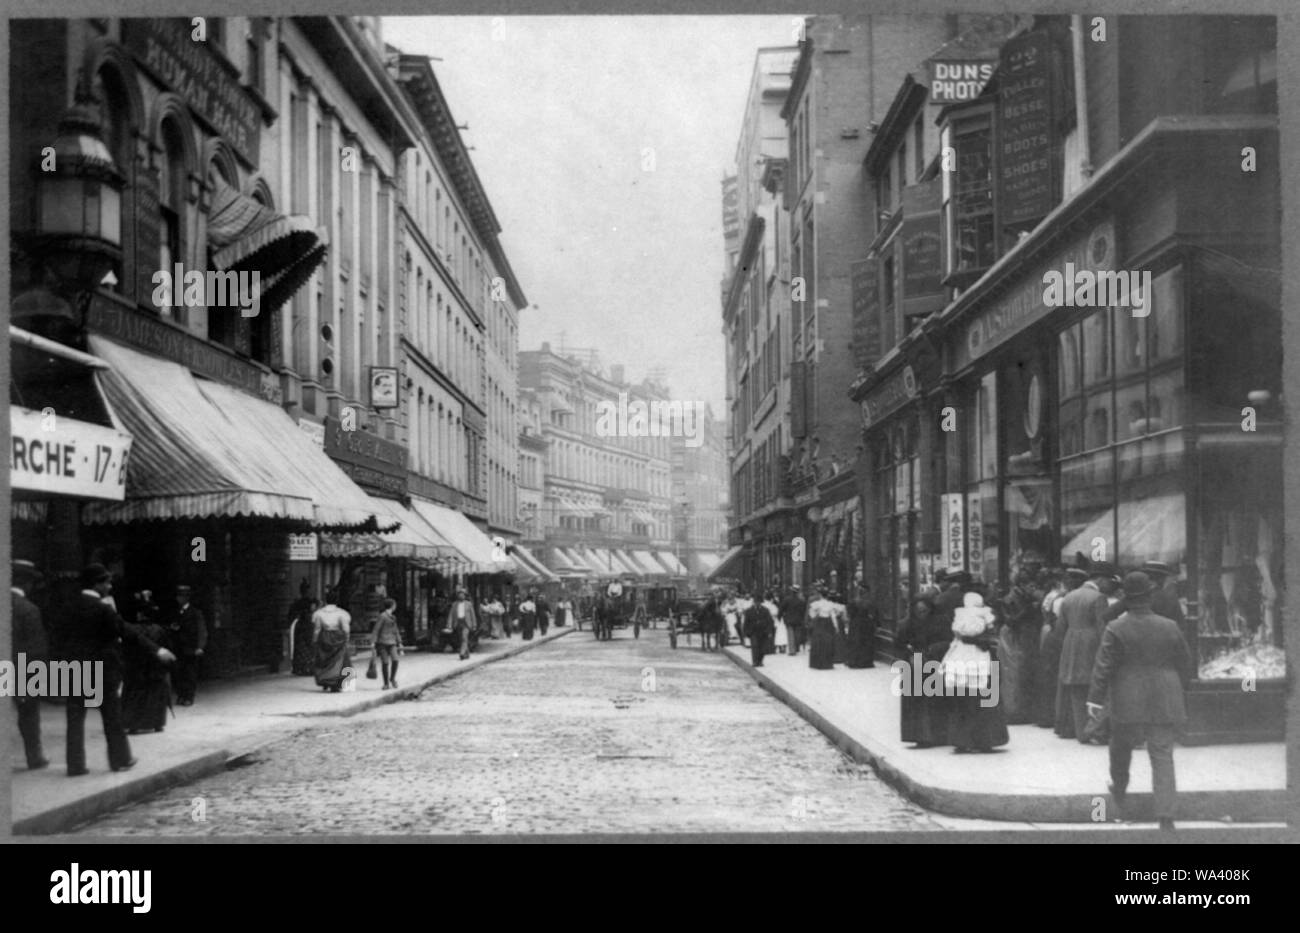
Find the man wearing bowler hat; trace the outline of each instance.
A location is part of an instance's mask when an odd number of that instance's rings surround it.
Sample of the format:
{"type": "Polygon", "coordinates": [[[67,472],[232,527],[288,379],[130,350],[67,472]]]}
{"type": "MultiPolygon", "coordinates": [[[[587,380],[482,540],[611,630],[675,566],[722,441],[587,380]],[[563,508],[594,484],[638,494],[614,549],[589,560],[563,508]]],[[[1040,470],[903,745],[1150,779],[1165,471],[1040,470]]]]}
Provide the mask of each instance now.
{"type": "Polygon", "coordinates": [[[175,588],[176,607],[169,626],[173,643],[177,648],[179,660],[174,673],[174,683],[178,704],[182,706],[192,705],[196,695],[200,661],[204,654],[208,636],[205,619],[201,611],[191,603],[192,587],[182,583],[175,588]]]}
{"type": "MultiPolygon", "coordinates": [[[[19,666],[19,660],[45,662],[48,654],[48,640],[39,609],[29,598],[44,577],[32,562],[24,560],[13,560],[12,565],[12,627],[15,671],[18,678],[27,677],[25,668],[19,666]]],[[[45,767],[50,763],[43,753],[40,731],[41,697],[15,696],[14,701],[17,708],[19,729],[23,742],[28,768],[33,770],[45,767]]]]}
{"type": "Polygon", "coordinates": [[[1099,716],[1108,701],[1111,724],[1109,750],[1112,799],[1122,814],[1125,806],[1133,748],[1145,740],[1151,765],[1155,816],[1163,830],[1172,830],[1176,789],[1173,748],[1179,727],[1186,721],[1184,691],[1192,675],[1192,656],[1176,622],[1153,611],[1150,600],[1156,590],[1149,576],[1139,570],[1127,574],[1123,583],[1127,611],[1106,626],[1098,652],[1086,703],[1090,716],[1099,716]]]}
{"type": "MultiPolygon", "coordinates": [[[[1138,568],[1150,578],[1153,588],[1149,601],[1149,608],[1158,615],[1174,620],[1190,646],[1194,643],[1193,633],[1188,632],[1184,613],[1176,595],[1165,588],[1167,581],[1173,574],[1173,570],[1168,564],[1158,561],[1147,561],[1138,568]]],[[[1107,622],[1119,618],[1127,608],[1127,600],[1123,597],[1109,608],[1107,615],[1107,622]]]]}

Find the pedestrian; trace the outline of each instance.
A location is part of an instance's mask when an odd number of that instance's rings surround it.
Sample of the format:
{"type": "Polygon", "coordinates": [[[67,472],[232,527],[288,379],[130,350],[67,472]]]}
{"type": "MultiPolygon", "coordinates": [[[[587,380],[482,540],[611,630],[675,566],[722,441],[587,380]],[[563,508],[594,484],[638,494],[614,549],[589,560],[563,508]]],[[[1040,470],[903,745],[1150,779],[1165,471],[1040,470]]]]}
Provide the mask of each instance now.
{"type": "Polygon", "coordinates": [[[997,653],[1000,682],[1000,701],[1008,725],[1034,722],[1035,681],[1037,674],[1042,594],[1034,590],[1035,570],[1027,566],[1017,571],[1012,589],[1002,600],[1001,625],[998,631],[997,653]]]}
{"type": "Polygon", "coordinates": [[[964,593],[962,606],[955,611],[952,626],[953,641],[943,659],[944,683],[948,701],[948,739],[957,754],[973,751],[986,752],[1008,743],[1009,735],[1000,704],[999,667],[993,653],[996,646],[996,615],[977,591],[964,593]]]}
{"type": "Polygon", "coordinates": [[[1062,599],[1059,613],[1064,632],[1058,675],[1058,719],[1056,731],[1063,738],[1074,738],[1083,744],[1103,744],[1097,732],[1101,720],[1099,716],[1090,723],[1086,702],[1096,655],[1106,623],[1104,618],[1108,603],[1107,595],[1114,590],[1115,567],[1105,562],[1095,562],[1089,569],[1089,579],[1062,599]]]}
{"type": "Polygon", "coordinates": [[[763,658],[769,651],[775,632],[775,624],[768,611],[763,604],[755,600],[748,600],[748,607],[745,611],[743,625],[745,636],[749,639],[751,651],[751,662],[754,667],[763,666],[763,658]]]}
{"type": "Polygon", "coordinates": [[[847,609],[849,632],[849,647],[847,666],[855,669],[872,668],[874,664],[877,615],[875,607],[871,600],[869,587],[863,579],[859,577],[854,580],[853,594],[847,609]]]}
{"type": "Polygon", "coordinates": [[[781,616],[780,610],[775,601],[775,594],[769,590],[764,595],[763,606],[773,620],[775,628],[773,646],[776,654],[785,654],[789,645],[788,629],[781,616]]]}
{"type": "Polygon", "coordinates": [[[723,616],[725,629],[725,635],[727,642],[735,642],[743,647],[744,643],[740,615],[735,594],[728,590],[720,605],[720,610],[723,616]]]}
{"type": "Polygon", "coordinates": [[[398,686],[396,677],[402,645],[401,633],[395,612],[397,604],[391,597],[383,600],[383,607],[372,633],[375,656],[379,660],[383,677],[382,690],[394,689],[398,686]]]}
{"type": "Polygon", "coordinates": [[[792,584],[788,589],[787,594],[781,603],[781,613],[789,632],[789,654],[796,657],[806,641],[805,621],[807,604],[797,584],[792,584]]]}
{"type": "Polygon", "coordinates": [[[495,639],[509,637],[509,633],[504,623],[505,608],[498,594],[494,594],[484,608],[490,621],[491,636],[495,639]]]}
{"type": "Polygon", "coordinates": [[[539,594],[535,588],[533,591],[536,609],[538,625],[542,636],[547,634],[551,618],[551,609],[549,603],[542,594],[539,594]]]}
{"type": "Polygon", "coordinates": [[[299,584],[299,598],[290,606],[287,623],[289,627],[291,650],[291,673],[300,676],[308,676],[312,674],[314,646],[311,636],[312,616],[320,604],[311,594],[311,586],[309,580],[305,578],[299,584]]]}
{"type": "MultiPolygon", "coordinates": [[[[573,623],[573,601],[567,593],[562,593],[557,603],[556,618],[556,627],[563,627],[571,626],[573,623]]],[[[644,602],[642,601],[639,605],[644,614],[644,602]]]]}
{"type": "Polygon", "coordinates": [[[186,583],[175,588],[176,609],[168,626],[171,644],[175,646],[177,660],[174,671],[174,686],[179,706],[190,706],[194,703],[199,675],[200,659],[204,656],[208,635],[205,619],[202,612],[191,603],[192,587],[186,583]]]}
{"type": "Polygon", "coordinates": [[[160,661],[176,661],[176,656],[169,650],[153,643],[133,625],[126,622],[103,599],[112,593],[112,575],[103,564],[89,564],[81,573],[81,590],[73,607],[62,619],[56,635],[57,656],[64,661],[102,663],[98,696],[83,681],[81,693],[67,697],[66,707],[67,727],[67,774],[74,777],[89,773],[85,758],[84,729],[87,701],[98,701],[107,747],[110,768],[115,772],[128,770],[136,764],[122,721],[120,690],[123,680],[122,644],[137,645],[154,652],[160,661]]]}
{"type": "Polygon", "coordinates": [[[478,623],[473,604],[470,600],[468,590],[463,586],[456,589],[456,599],[449,608],[446,627],[455,633],[455,640],[459,650],[459,657],[463,660],[469,658],[471,649],[471,633],[477,633],[478,623]]]}
{"type": "MultiPolygon", "coordinates": [[[[171,700],[170,663],[159,659],[155,652],[140,644],[133,644],[123,648],[124,680],[122,699],[123,725],[128,735],[164,731],[167,713],[171,700]]],[[[150,642],[173,651],[166,628],[160,622],[160,610],[153,600],[152,591],[144,590],[134,594],[134,621],[138,629],[150,642]]]]}
{"type": "Polygon", "coordinates": [[[1065,595],[1083,583],[1087,577],[1087,572],[1075,566],[1051,575],[1049,589],[1041,604],[1043,624],[1040,630],[1039,657],[1039,668],[1036,688],[1036,725],[1046,728],[1054,728],[1058,723],[1057,695],[1059,687],[1059,663],[1065,628],[1059,614],[1060,605],[1065,595]]]}
{"type": "Polygon", "coordinates": [[[904,652],[903,661],[907,687],[900,698],[900,735],[902,741],[915,743],[915,748],[926,748],[948,744],[948,700],[940,689],[927,696],[924,690],[925,676],[940,663],[951,641],[951,631],[934,608],[934,599],[929,596],[920,596],[912,601],[908,618],[898,632],[897,643],[904,652]],[[915,694],[915,685],[922,684],[921,694],[915,694]]]}
{"type": "Polygon", "coordinates": [[[323,690],[336,693],[341,692],[345,682],[352,674],[351,659],[349,647],[351,619],[350,613],[338,606],[339,594],[335,586],[327,592],[323,606],[313,614],[314,680],[323,690]]]}
{"type": "Polygon", "coordinates": [[[1148,575],[1138,570],[1125,575],[1123,586],[1127,608],[1123,615],[1107,624],[1098,650],[1087,700],[1089,715],[1098,716],[1108,707],[1111,720],[1109,745],[1110,793],[1122,816],[1125,808],[1133,747],[1145,741],[1150,761],[1155,815],[1162,830],[1173,830],[1176,789],[1173,748],[1179,729],[1186,720],[1184,692],[1192,676],[1192,655],[1176,621],[1152,611],[1151,599],[1156,589],[1148,575]]]}
{"type": "Polygon", "coordinates": [[[522,640],[528,641],[533,639],[536,625],[536,605],[529,594],[518,606],[519,620],[522,632],[522,640]]]}
{"type": "Polygon", "coordinates": [[[823,583],[816,586],[817,597],[807,606],[807,624],[810,630],[810,645],[809,649],[810,665],[811,669],[826,670],[834,669],[836,626],[839,615],[838,607],[829,597],[829,590],[823,583]]]}
{"type": "MultiPolygon", "coordinates": [[[[13,657],[17,677],[25,677],[25,672],[18,663],[22,654],[27,662],[46,663],[49,659],[49,640],[39,610],[31,598],[44,578],[33,562],[15,559],[12,563],[11,593],[13,657]]],[[[40,727],[41,697],[14,695],[19,729],[22,738],[28,769],[35,770],[47,767],[49,763],[43,752],[40,727]]]]}

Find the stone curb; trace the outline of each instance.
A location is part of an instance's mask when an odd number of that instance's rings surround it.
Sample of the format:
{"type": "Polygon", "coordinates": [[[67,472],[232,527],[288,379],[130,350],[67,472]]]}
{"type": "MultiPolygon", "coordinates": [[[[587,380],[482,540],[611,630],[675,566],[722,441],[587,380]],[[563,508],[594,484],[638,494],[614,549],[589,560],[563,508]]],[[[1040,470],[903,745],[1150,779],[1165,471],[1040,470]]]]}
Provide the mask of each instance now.
{"type": "MultiPolygon", "coordinates": [[[[105,813],[174,786],[194,781],[221,771],[231,762],[307,729],[303,728],[268,736],[261,734],[236,746],[206,753],[169,766],[158,771],[16,821],[11,828],[12,835],[50,835],[64,833],[105,813]]],[[[569,628],[548,634],[492,654],[474,657],[467,663],[423,680],[417,685],[401,688],[357,702],[346,708],[327,712],[290,714],[292,718],[348,717],[402,699],[415,699],[427,688],[493,662],[515,656],[537,646],[564,636],[577,629],[569,628]]]]}
{"type": "MultiPolygon", "coordinates": [[[[812,703],[808,702],[728,648],[723,652],[766,690],[823,733],[838,748],[858,763],[870,765],[883,780],[918,805],[945,815],[988,820],[1053,823],[1093,823],[1097,800],[1104,800],[1108,808],[1112,803],[1104,791],[1097,794],[994,794],[926,784],[913,777],[880,746],[854,737],[820,712],[812,703]]],[[[1287,793],[1281,790],[1180,791],[1177,806],[1180,820],[1254,823],[1286,821],[1287,793]]],[[[1128,800],[1126,820],[1154,822],[1151,793],[1131,793],[1128,800]]]]}

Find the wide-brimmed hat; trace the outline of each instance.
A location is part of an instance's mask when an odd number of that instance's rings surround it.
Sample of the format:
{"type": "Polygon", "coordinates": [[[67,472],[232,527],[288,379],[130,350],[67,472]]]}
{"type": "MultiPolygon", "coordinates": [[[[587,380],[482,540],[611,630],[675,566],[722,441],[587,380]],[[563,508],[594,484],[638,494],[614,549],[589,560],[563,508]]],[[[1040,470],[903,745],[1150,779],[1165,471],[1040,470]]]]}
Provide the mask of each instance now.
{"type": "Polygon", "coordinates": [[[1126,598],[1134,598],[1145,597],[1153,591],[1154,587],[1150,578],[1147,574],[1139,570],[1128,573],[1123,580],[1123,589],[1126,598]]]}
{"type": "Polygon", "coordinates": [[[106,580],[111,580],[112,574],[104,564],[93,563],[86,566],[82,571],[80,577],[82,586],[90,588],[106,580]]]}
{"type": "Polygon", "coordinates": [[[1089,573],[1081,567],[1072,567],[1065,568],[1065,575],[1070,578],[1082,581],[1088,579],[1089,573]]]}
{"type": "Polygon", "coordinates": [[[968,571],[962,570],[948,572],[943,579],[944,583],[950,582],[965,586],[969,585],[973,580],[972,576],[968,571]]]}
{"type": "Polygon", "coordinates": [[[1090,577],[1110,577],[1118,580],[1121,574],[1119,568],[1115,565],[1111,563],[1103,561],[1091,562],[1088,573],[1090,577]]]}
{"type": "Polygon", "coordinates": [[[1159,561],[1146,561],[1141,565],[1140,570],[1149,575],[1154,575],[1169,576],[1173,575],[1173,570],[1167,563],[1159,561]]]}
{"type": "Polygon", "coordinates": [[[11,575],[14,582],[40,582],[44,577],[43,573],[39,570],[33,562],[21,559],[14,559],[11,566],[11,575]]]}

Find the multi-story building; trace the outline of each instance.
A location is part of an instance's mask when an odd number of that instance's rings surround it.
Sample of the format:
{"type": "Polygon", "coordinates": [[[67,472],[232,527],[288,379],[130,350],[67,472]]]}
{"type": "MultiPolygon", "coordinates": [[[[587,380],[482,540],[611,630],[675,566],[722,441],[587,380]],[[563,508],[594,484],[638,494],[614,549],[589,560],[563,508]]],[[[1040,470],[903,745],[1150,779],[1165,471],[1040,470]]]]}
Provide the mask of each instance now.
{"type": "MultiPolygon", "coordinates": [[[[852,390],[862,412],[871,468],[865,479],[867,561],[881,584],[882,635],[894,630],[910,598],[938,567],[964,569],[998,587],[1043,564],[1109,561],[1129,570],[1151,560],[1167,565],[1187,616],[1185,635],[1197,654],[1197,675],[1187,692],[1192,741],[1279,738],[1282,730],[1286,672],[1281,642],[1282,458],[1280,235],[1275,19],[1260,17],[1039,17],[1023,20],[993,44],[974,93],[959,99],[923,80],[904,79],[863,168],[863,181],[890,193],[890,217],[865,232],[873,263],[901,262],[892,290],[884,283],[861,303],[863,333],[876,333],[882,354],[863,369],[852,390]],[[919,160],[897,158],[919,117],[925,150],[919,160]],[[907,178],[886,176],[901,162],[907,178]],[[1252,688],[1240,688],[1249,667],[1252,688]]],[[[936,46],[931,65],[953,57],[936,46]]]]}
{"type": "Polygon", "coordinates": [[[728,537],[728,509],[729,469],[724,425],[716,420],[710,406],[704,406],[702,424],[696,437],[674,436],[670,439],[674,544],[677,557],[693,575],[703,577],[716,570],[725,554],[728,537]]]}
{"type": "Polygon", "coordinates": [[[605,411],[627,411],[632,404],[667,400],[667,390],[656,384],[631,385],[624,381],[623,366],[613,365],[606,376],[589,350],[585,360],[575,353],[555,354],[547,342],[540,350],[520,352],[519,382],[523,396],[539,418],[546,451],[541,522],[545,563],[552,571],[612,576],[662,574],[687,575],[686,569],[672,554],[670,436],[640,436],[640,432],[622,431],[601,416],[605,411]]]}

